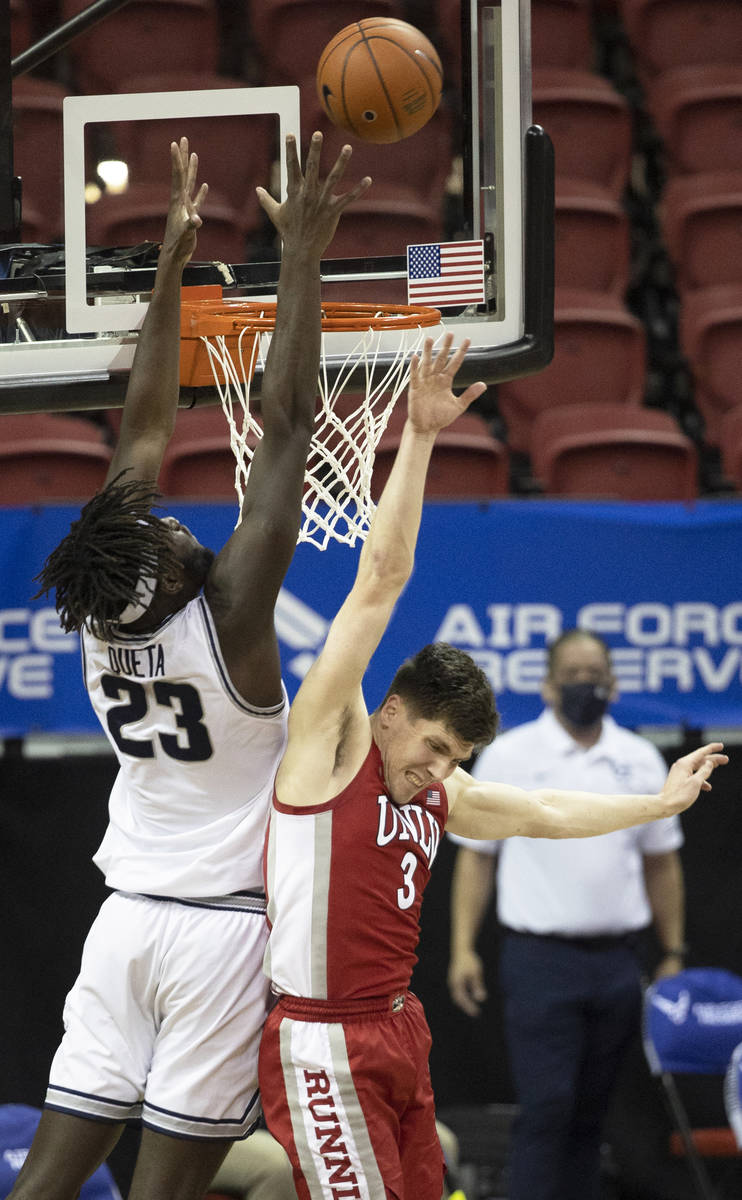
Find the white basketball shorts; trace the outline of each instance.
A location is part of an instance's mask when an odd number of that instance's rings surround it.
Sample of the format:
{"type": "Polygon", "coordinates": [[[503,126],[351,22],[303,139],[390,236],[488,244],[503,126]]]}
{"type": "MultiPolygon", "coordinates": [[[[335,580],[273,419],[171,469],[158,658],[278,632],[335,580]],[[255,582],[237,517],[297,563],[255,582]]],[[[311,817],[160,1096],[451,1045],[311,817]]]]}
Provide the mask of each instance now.
{"type": "Polygon", "coordinates": [[[84,944],[80,974],[67,997],[64,1010],[65,1034],[51,1065],[46,1107],[86,1117],[119,1122],[140,1117],[144,1126],[174,1136],[200,1138],[240,1138],[247,1135],[260,1114],[257,1067],[259,1041],[269,1002],[262,962],[268,932],[263,899],[242,895],[206,900],[161,899],[116,892],[105,900],[84,944]]]}

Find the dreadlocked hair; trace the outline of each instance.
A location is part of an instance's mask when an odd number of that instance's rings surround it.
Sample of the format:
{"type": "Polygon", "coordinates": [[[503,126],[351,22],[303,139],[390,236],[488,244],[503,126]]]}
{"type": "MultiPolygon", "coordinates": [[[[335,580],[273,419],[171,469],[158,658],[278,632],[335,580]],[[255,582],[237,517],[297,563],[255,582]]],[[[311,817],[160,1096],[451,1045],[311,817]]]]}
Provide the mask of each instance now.
{"type": "Polygon", "coordinates": [[[78,631],[87,622],[94,636],[108,640],[117,632],[119,616],[136,597],[137,584],[142,574],[156,579],[178,566],[169,530],[151,510],[160,495],[151,484],[140,480],[122,481],[122,471],[113,481],[87,503],[65,537],[50,554],[35,580],[40,586],[33,599],[56,589],[56,606],[62,628],[67,632],[78,631]]]}

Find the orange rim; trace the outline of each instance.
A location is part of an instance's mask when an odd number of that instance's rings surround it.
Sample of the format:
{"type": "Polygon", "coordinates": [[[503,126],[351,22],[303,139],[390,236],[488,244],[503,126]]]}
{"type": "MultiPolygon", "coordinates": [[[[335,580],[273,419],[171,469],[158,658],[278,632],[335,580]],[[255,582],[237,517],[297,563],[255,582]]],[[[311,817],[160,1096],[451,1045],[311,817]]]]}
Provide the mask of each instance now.
{"type": "MultiPolygon", "coordinates": [[[[264,303],[258,301],[203,299],[183,302],[181,306],[181,335],[195,337],[215,335],[229,335],[246,329],[260,332],[273,330],[275,324],[276,302],[264,303]]],[[[330,302],[322,305],[322,329],[336,331],[389,330],[432,326],[440,323],[441,315],[438,309],[420,305],[398,305],[345,302],[330,302]]]]}

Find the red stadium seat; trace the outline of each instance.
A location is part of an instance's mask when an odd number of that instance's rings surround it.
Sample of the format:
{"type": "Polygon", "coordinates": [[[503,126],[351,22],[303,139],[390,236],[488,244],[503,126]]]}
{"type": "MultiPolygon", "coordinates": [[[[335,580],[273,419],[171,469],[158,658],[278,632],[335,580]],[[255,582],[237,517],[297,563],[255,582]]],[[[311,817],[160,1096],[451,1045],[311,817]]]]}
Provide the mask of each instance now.
{"type": "Polygon", "coordinates": [[[590,0],[531,0],[531,15],[532,62],[535,68],[556,66],[555,67],[591,69],[594,65],[595,51],[592,36],[590,0]]]}
{"type": "Polygon", "coordinates": [[[11,47],[11,58],[15,58],[30,46],[32,39],[32,16],[29,5],[28,0],[10,0],[10,25],[11,47]]]}
{"type": "Polygon", "coordinates": [[[541,413],[533,423],[531,460],[534,474],[548,495],[613,498],[624,500],[692,500],[697,496],[697,450],[667,413],[636,406],[618,405],[580,404],[562,406],[541,413]]]}
{"type": "Polygon", "coordinates": [[[719,172],[738,162],[742,124],[742,64],[702,64],[676,69],[659,75],[647,92],[647,102],[665,146],[667,170],[673,174],[700,172],[719,172]]]}
{"type": "Polygon", "coordinates": [[[740,379],[742,360],[742,284],[724,287],[704,289],[685,296],[680,312],[680,336],[682,348],[689,362],[695,383],[695,402],[705,421],[705,440],[712,446],[719,445],[722,422],[726,414],[742,402],[740,379]]]}
{"type": "Polygon", "coordinates": [[[558,288],[578,288],[610,293],[620,299],[627,289],[630,272],[630,238],[628,217],[618,201],[602,188],[583,180],[571,180],[557,175],[555,193],[555,281],[558,288]]]}
{"type": "Polygon", "coordinates": [[[438,50],[442,62],[444,80],[447,85],[459,88],[461,77],[461,41],[462,37],[461,0],[434,0],[435,25],[428,35],[438,50]]]}
{"type": "Polygon", "coordinates": [[[632,141],[631,113],[627,102],[606,79],[592,72],[578,69],[534,68],[532,84],[532,106],[534,122],[542,125],[554,143],[557,175],[600,185],[608,190],[616,200],[620,199],[628,180],[631,167],[632,141]]]}
{"type": "Polygon", "coordinates": [[[228,422],[221,408],[217,405],[178,412],[175,430],[166,450],[158,482],[164,496],[184,496],[236,501],[235,480],[235,460],[230,444],[228,422]]]}
{"type": "Polygon", "coordinates": [[[678,287],[683,292],[695,289],[742,282],[742,170],[679,176],[670,179],[663,194],[664,227],[668,249],[677,270],[678,287]]]}
{"type": "MultiPolygon", "coordinates": [[[[484,419],[472,413],[465,413],[441,432],[436,439],[426,481],[425,498],[456,500],[486,499],[507,494],[509,489],[509,462],[506,447],[492,436],[484,419]]],[[[372,480],[372,497],[377,501],[394,462],[406,414],[403,407],[399,410],[395,409],[377,447],[372,480]]]]}
{"type": "Polygon", "coordinates": [[[426,203],[442,204],[452,165],[452,114],[443,101],[429,121],[414,136],[395,143],[376,145],[352,137],[331,122],[318,102],[308,80],[302,89],[302,137],[307,147],[312,133],[317,129],[323,133],[323,164],[328,170],[343,146],[350,143],[354,152],[345,179],[354,183],[365,175],[372,176],[374,194],[388,185],[408,187],[426,203]],[[304,95],[308,90],[312,96],[312,104],[304,104],[304,95]]]}
{"type": "Polygon", "coordinates": [[[721,417],[720,426],[720,445],[722,466],[726,475],[738,492],[742,492],[742,401],[721,417]]]}
{"type": "Polygon", "coordinates": [[[507,427],[507,441],[512,450],[528,453],[532,447],[532,426],[539,413],[554,406],[579,402],[598,405],[608,403],[640,405],[644,394],[646,371],[646,338],[644,327],[613,297],[606,294],[558,289],[555,298],[555,353],[551,364],[536,375],[503,383],[498,387],[498,406],[507,427]]]}
{"type": "MultiPolygon", "coordinates": [[[[100,20],[87,31],[69,43],[66,52],[70,58],[77,88],[88,95],[116,91],[122,77],[159,71],[200,70],[212,73],[217,71],[219,52],[219,17],[217,0],[130,0],[127,4],[100,20]]],[[[65,21],[89,6],[89,0],[61,0],[60,16],[65,21]]]]}
{"type": "Polygon", "coordinates": [[[410,187],[389,185],[372,189],[361,197],[344,213],[327,251],[328,256],[338,258],[371,255],[404,255],[406,246],[440,241],[443,234],[443,214],[442,199],[437,207],[423,200],[410,187]]]}
{"type": "Polygon", "coordinates": [[[620,0],[620,8],[633,51],[642,74],[649,78],[676,67],[717,63],[740,63],[742,59],[742,5],[730,0],[620,0]]]}
{"type": "Polygon", "coordinates": [[[22,178],[22,208],[32,210],[42,218],[42,240],[51,242],[60,239],[63,228],[63,164],[62,103],[67,90],[53,81],[26,75],[15,79],[12,87],[14,172],[22,178]]]}
{"type": "Polygon", "coordinates": [[[110,448],[103,442],[100,430],[86,419],[50,414],[31,413],[22,415],[5,415],[0,418],[0,504],[15,505],[87,500],[103,485],[112,456],[110,448]]]}
{"type": "Polygon", "coordinates": [[[361,5],[355,0],[248,0],[248,28],[261,62],[265,83],[272,85],[295,83],[314,74],[322,51],[327,43],[346,25],[361,18],[380,16],[405,19],[404,5],[396,0],[367,0],[361,5]]]}
{"type": "MultiPolygon", "coordinates": [[[[116,148],[128,165],[130,182],[137,183],[169,177],[168,144],[185,135],[199,158],[199,179],[208,182],[210,189],[230,202],[247,230],[255,229],[262,223],[262,211],[255,195],[255,185],[270,186],[272,164],[279,154],[277,121],[270,115],[258,115],[250,117],[234,116],[127,122],[118,123],[115,127],[116,148]]],[[[245,86],[243,81],[203,72],[163,72],[151,75],[138,75],[121,81],[117,89],[121,93],[192,91],[226,89],[245,86]]],[[[205,224],[210,211],[210,200],[204,208],[205,224]]]]}
{"type": "MultiPolygon", "coordinates": [[[[86,241],[89,246],[109,247],[134,246],[146,241],[159,242],[163,235],[168,204],[169,191],[167,184],[152,184],[140,183],[131,186],[126,192],[119,195],[106,194],[94,204],[89,205],[86,211],[86,241]]],[[[199,232],[194,261],[217,261],[237,263],[244,261],[246,246],[245,228],[239,214],[216,192],[210,191],[208,198],[208,216],[199,232]]]]}

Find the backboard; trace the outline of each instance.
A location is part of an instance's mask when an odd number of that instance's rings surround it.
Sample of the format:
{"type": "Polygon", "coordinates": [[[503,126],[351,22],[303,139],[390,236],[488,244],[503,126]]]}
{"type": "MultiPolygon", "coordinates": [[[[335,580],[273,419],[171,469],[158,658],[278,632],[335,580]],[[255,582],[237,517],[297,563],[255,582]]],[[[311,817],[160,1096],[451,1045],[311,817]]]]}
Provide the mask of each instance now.
{"type": "MultiPolygon", "coordinates": [[[[440,0],[435,4],[410,2],[388,7],[427,33],[443,61],[444,91],[440,109],[423,130],[398,143],[375,146],[336,129],[321,110],[310,66],[334,32],[332,12],[342,12],[341,25],[368,14],[370,5],[300,5],[303,17],[316,6],[318,21],[293,32],[286,15],[266,39],[259,21],[246,35],[256,61],[243,79],[169,72],[121,80],[118,93],[86,95],[83,79],[63,102],[57,177],[49,180],[44,199],[30,193],[32,154],[43,150],[24,143],[24,69],[33,59],[33,49],[14,60],[15,175],[29,162],[29,188],[21,180],[24,230],[36,238],[0,248],[0,412],[120,407],[153,280],[157,241],[164,227],[168,190],[170,140],[185,134],[201,159],[200,176],[211,184],[197,251],[184,276],[184,285],[220,284],[225,297],[274,298],[281,250],[253,195],[256,183],[269,187],[277,197],[285,193],[284,136],[296,133],[303,153],[314,128],[324,132],[323,168],[326,172],[345,141],[354,149],[346,180],[370,174],[375,182],[362,203],[347,211],[322,266],[322,299],[406,304],[410,285],[408,248],[482,242],[482,298],[477,302],[438,302],[434,293],[426,302],[441,308],[441,326],[473,341],[462,382],[477,378],[492,382],[541,369],[550,359],[553,280],[553,163],[548,135],[530,123],[530,0],[440,0]],[[33,227],[39,211],[53,211],[55,195],[62,213],[58,229],[33,227]]],[[[325,354],[330,371],[349,353],[348,336],[328,333],[325,354]]],[[[209,388],[181,397],[184,404],[212,402],[209,388]]],[[[390,335],[389,356],[397,353],[399,334],[390,335]]],[[[114,40],[116,12],[106,17],[114,40]]]]}

